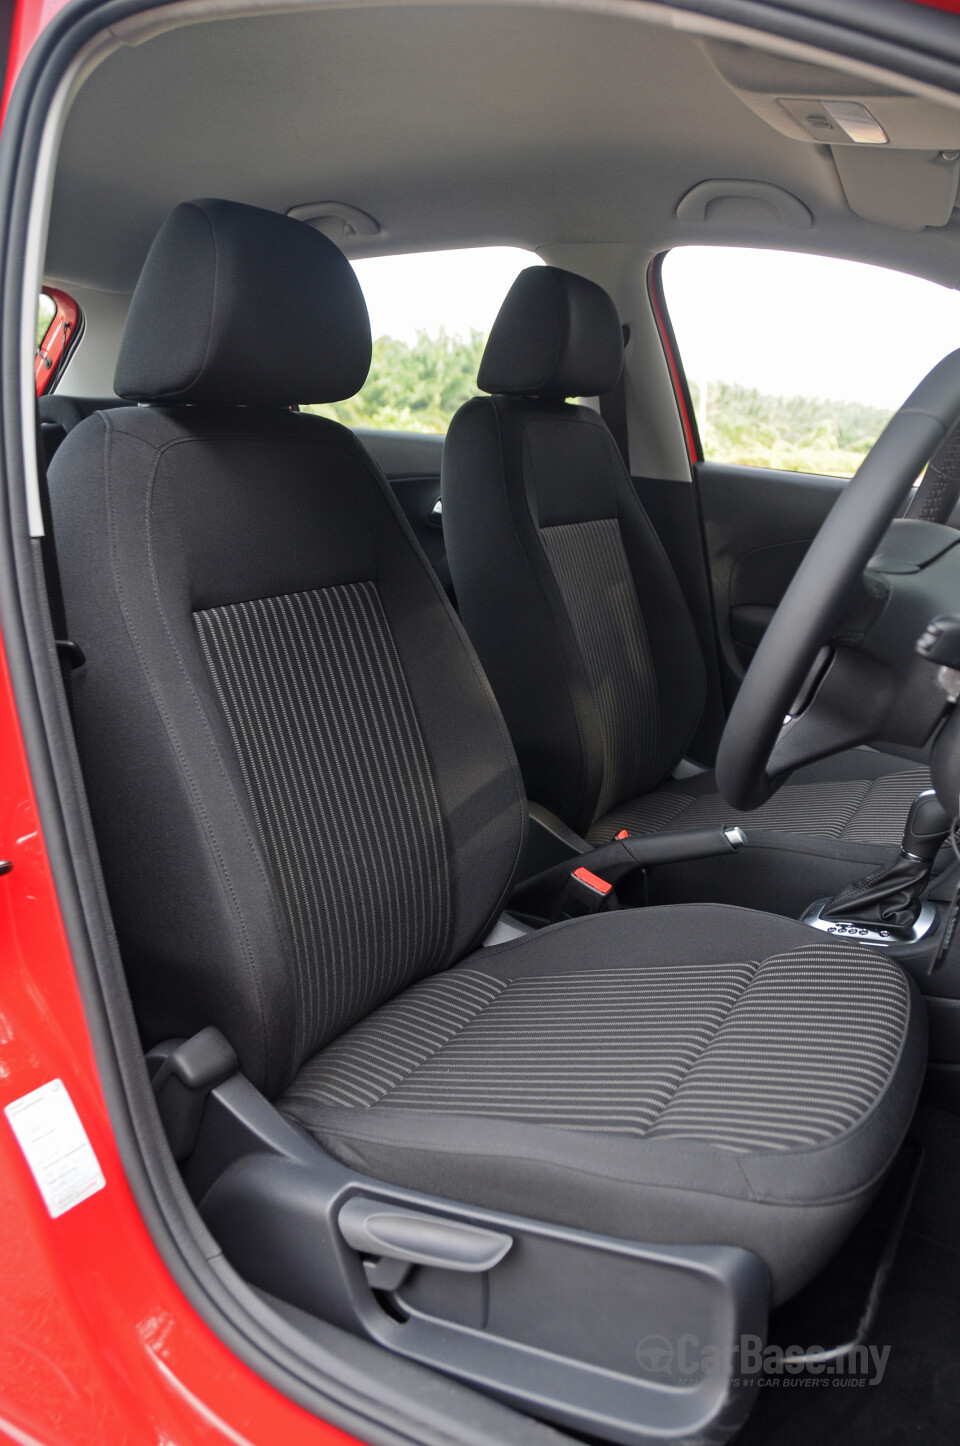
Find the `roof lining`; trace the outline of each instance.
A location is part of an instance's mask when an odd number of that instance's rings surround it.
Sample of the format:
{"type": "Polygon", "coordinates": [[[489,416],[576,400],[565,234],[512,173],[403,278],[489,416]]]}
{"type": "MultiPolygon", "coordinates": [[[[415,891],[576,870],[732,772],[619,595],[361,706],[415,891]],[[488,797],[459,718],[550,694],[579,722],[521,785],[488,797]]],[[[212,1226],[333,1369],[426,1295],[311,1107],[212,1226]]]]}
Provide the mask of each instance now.
{"type": "MultiPolygon", "coordinates": [[[[285,211],[312,195],[331,194],[376,216],[389,235],[366,243],[360,237],[348,247],[350,255],[361,256],[475,244],[519,244],[535,249],[554,243],[632,242],[646,249],[696,240],[782,245],[782,237],[745,234],[732,238],[705,227],[693,229],[675,222],[675,203],[695,184],[725,175],[780,185],[813,209],[819,224],[801,243],[803,249],[821,250],[827,254],[854,254],[953,284],[960,275],[960,249],[955,241],[938,249],[923,242],[918,250],[908,252],[878,233],[858,236],[855,218],[840,213],[845,207],[832,164],[829,177],[821,161],[799,162],[793,152],[798,143],[774,134],[771,147],[749,135],[744,165],[727,161],[721,171],[716,156],[695,170],[679,168],[672,195],[666,177],[661,174],[649,217],[624,212],[619,218],[610,212],[617,165],[641,187],[649,184],[644,168],[649,169],[635,113],[624,105],[622,130],[600,154],[608,171],[605,196],[598,193],[596,230],[589,230],[590,216],[571,217],[567,231],[555,205],[523,208],[515,198],[513,212],[490,205],[485,215],[482,196],[472,211],[465,204],[442,213],[436,204],[424,204],[422,225],[408,207],[401,216],[389,214],[394,197],[376,174],[370,155],[347,145],[342,169],[313,174],[307,169],[284,191],[247,184],[236,163],[210,168],[210,173],[183,171],[182,187],[175,186],[167,173],[166,187],[151,210],[148,193],[163,166],[153,164],[148,150],[144,155],[143,174],[125,175],[115,167],[108,181],[86,157],[80,167],[74,155],[75,183],[63,203],[72,215],[83,214],[84,189],[102,183],[104,198],[102,209],[107,248],[120,242],[110,231],[127,224],[132,208],[141,207],[140,234],[129,243],[127,263],[87,256],[64,243],[65,226],[57,223],[57,197],[48,270],[65,280],[120,292],[129,291],[148,242],[168,208],[191,195],[220,193],[285,211]]],[[[122,67],[122,57],[141,59],[149,75],[147,59],[155,45],[167,46],[171,56],[188,57],[196,43],[176,49],[175,32],[213,20],[245,26],[258,23],[328,16],[338,24],[373,10],[384,16],[402,11],[405,26],[424,13],[465,16],[500,12],[493,30],[514,29],[523,15],[534,15],[550,34],[560,33],[549,17],[568,17],[582,24],[595,15],[604,31],[630,24],[633,36],[663,37],[654,48],[677,58],[686,37],[690,37],[689,53],[683,52],[685,75],[693,74],[693,53],[709,78],[714,110],[721,104],[715,90],[722,90],[744,120],[732,120],[728,107],[721,118],[734,137],[751,124],[770,132],[767,123],[755,117],[715,69],[701,42],[704,36],[750,43],[754,49],[849,75],[858,74],[910,94],[923,93],[960,111],[960,99],[862,62],[851,63],[819,49],[646,0],[550,0],[532,7],[526,0],[366,0],[345,4],[340,0],[179,0],[113,26],[97,58],[101,65],[82,90],[64,131],[64,152],[69,153],[71,135],[88,97],[104,80],[103,61],[122,67]],[[514,24],[504,26],[508,13],[514,24]]],[[[450,155],[435,155],[429,165],[416,169],[420,158],[401,157],[410,189],[418,186],[424,197],[444,186],[443,168],[452,169],[450,155]]],[[[541,178],[557,158],[545,143],[540,153],[504,159],[502,190],[515,181],[518,194],[525,190],[523,164],[529,169],[538,160],[541,178]]],[[[581,184],[594,184],[589,155],[572,177],[581,184]]],[[[661,128],[651,144],[673,145],[670,130],[661,128]]],[[[211,82],[215,94],[231,100],[230,88],[218,90],[215,76],[211,82]]],[[[475,155],[466,155],[462,164],[483,167],[475,155]]],[[[823,149],[804,141],[800,148],[810,154],[823,149]]],[[[94,151],[95,134],[88,124],[88,151],[94,151]]],[[[297,112],[290,112],[290,134],[296,131],[297,112]]],[[[280,111],[273,123],[283,126],[288,113],[280,111]]],[[[648,41],[633,40],[632,49],[646,48],[648,41]]],[[[450,59],[440,50],[438,69],[450,59]]],[[[518,111],[517,131],[528,117],[518,111]]],[[[278,153],[284,166],[289,158],[285,151],[278,153]]],[[[200,145],[209,144],[200,127],[200,145]]],[[[334,135],[333,144],[340,145],[344,137],[334,135]]],[[[88,229],[96,218],[87,214],[88,229]]],[[[117,126],[124,128],[122,111],[117,126]]]]}

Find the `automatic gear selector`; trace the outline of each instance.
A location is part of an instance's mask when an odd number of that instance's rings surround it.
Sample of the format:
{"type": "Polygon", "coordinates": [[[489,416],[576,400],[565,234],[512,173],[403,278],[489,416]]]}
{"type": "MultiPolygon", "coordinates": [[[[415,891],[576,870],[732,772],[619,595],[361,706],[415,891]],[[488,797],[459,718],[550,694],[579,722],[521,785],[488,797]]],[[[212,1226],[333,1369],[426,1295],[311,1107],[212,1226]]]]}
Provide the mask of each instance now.
{"type": "Polygon", "coordinates": [[[921,899],[936,856],[950,829],[951,822],[932,788],[918,795],[910,808],[898,857],[894,863],[853,884],[831,899],[814,903],[802,921],[833,935],[855,938],[864,943],[884,946],[916,942],[925,937],[936,921],[936,908],[921,899]]]}

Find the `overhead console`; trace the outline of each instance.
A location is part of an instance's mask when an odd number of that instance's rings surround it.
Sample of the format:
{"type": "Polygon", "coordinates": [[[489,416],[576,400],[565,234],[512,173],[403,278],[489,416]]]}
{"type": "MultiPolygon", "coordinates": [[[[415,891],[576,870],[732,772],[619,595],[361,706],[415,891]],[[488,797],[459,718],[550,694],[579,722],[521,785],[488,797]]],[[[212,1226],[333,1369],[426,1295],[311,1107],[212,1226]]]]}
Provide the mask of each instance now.
{"type": "Polygon", "coordinates": [[[700,43],[714,69],[740,100],[767,124],[792,140],[829,146],[849,208],[865,219],[911,231],[946,225],[953,213],[960,180],[960,110],[953,110],[924,97],[909,95],[867,78],[778,56],[735,43],[705,40],[700,43]]]}

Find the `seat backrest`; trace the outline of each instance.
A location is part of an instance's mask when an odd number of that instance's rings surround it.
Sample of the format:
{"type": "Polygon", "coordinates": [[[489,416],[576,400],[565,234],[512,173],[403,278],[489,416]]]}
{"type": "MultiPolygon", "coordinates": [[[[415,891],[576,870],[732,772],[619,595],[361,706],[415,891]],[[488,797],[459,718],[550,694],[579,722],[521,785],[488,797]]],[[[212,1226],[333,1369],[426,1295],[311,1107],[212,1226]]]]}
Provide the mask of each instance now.
{"type": "Polygon", "coordinates": [[[483,356],[477,385],[494,395],[466,402],[450,423],[443,454],[442,501],[447,553],[460,613],[507,719],[529,796],[584,833],[606,811],[655,787],[673,771],[697,725],[705,698],[705,668],[690,613],[656,533],[645,514],[611,433],[595,409],[566,402],[568,397],[601,395],[617,384],[623,365],[622,329],[613,301],[598,285],[559,268],[537,267],[522,271],[501,308],[483,356]]]}
{"type": "Polygon", "coordinates": [[[99,411],[117,407],[124,404],[115,398],[75,398],[50,392],[38,398],[38,411],[40,434],[45,462],[48,467],[55,453],[68,433],[89,415],[99,411]]]}
{"type": "Polygon", "coordinates": [[[247,1075],[272,1095],[283,1088],[305,1057],[410,982],[453,963],[481,939],[502,906],[522,844],[525,804],[507,731],[471,646],[377,468],[353,434],[335,423],[289,410],[295,402],[338,400],[357,391],[369,365],[370,337],[365,305],[352,269],[334,244],[301,222],[231,203],[204,201],[178,207],[156,238],[133,300],[117,369],[117,393],[153,404],[103,412],[70,431],[50,470],[50,490],[70,634],[86,655],[74,688],[78,741],[108,890],[145,1044],[216,1024],[235,1046],[247,1075]]]}

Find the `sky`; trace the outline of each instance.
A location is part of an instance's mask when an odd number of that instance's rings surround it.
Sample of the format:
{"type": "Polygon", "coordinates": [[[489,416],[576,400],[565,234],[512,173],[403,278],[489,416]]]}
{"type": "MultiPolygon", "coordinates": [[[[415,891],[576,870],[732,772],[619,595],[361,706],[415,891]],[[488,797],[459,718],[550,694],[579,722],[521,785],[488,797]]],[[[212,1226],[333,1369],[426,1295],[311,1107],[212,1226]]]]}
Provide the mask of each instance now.
{"type": "Polygon", "coordinates": [[[469,338],[472,328],[488,332],[506,294],[519,272],[528,266],[542,264],[537,255],[518,248],[500,247],[447,251],[360,260],[353,263],[366,298],[374,337],[385,334],[413,343],[419,328],[435,335],[442,325],[449,334],[469,338]]]}
{"type": "MultiPolygon", "coordinates": [[[[960,294],[929,282],[859,263],[789,253],[710,247],[691,247],[674,250],[663,265],[665,294],[688,378],[695,390],[704,381],[736,381],[774,395],[800,395],[868,402],[883,407],[897,407],[936,361],[960,344],[960,294]]],[[[364,260],[354,263],[370,309],[373,333],[413,341],[419,328],[468,336],[472,327],[487,332],[511,283],[523,267],[541,263],[534,254],[505,246],[364,260]]]]}

